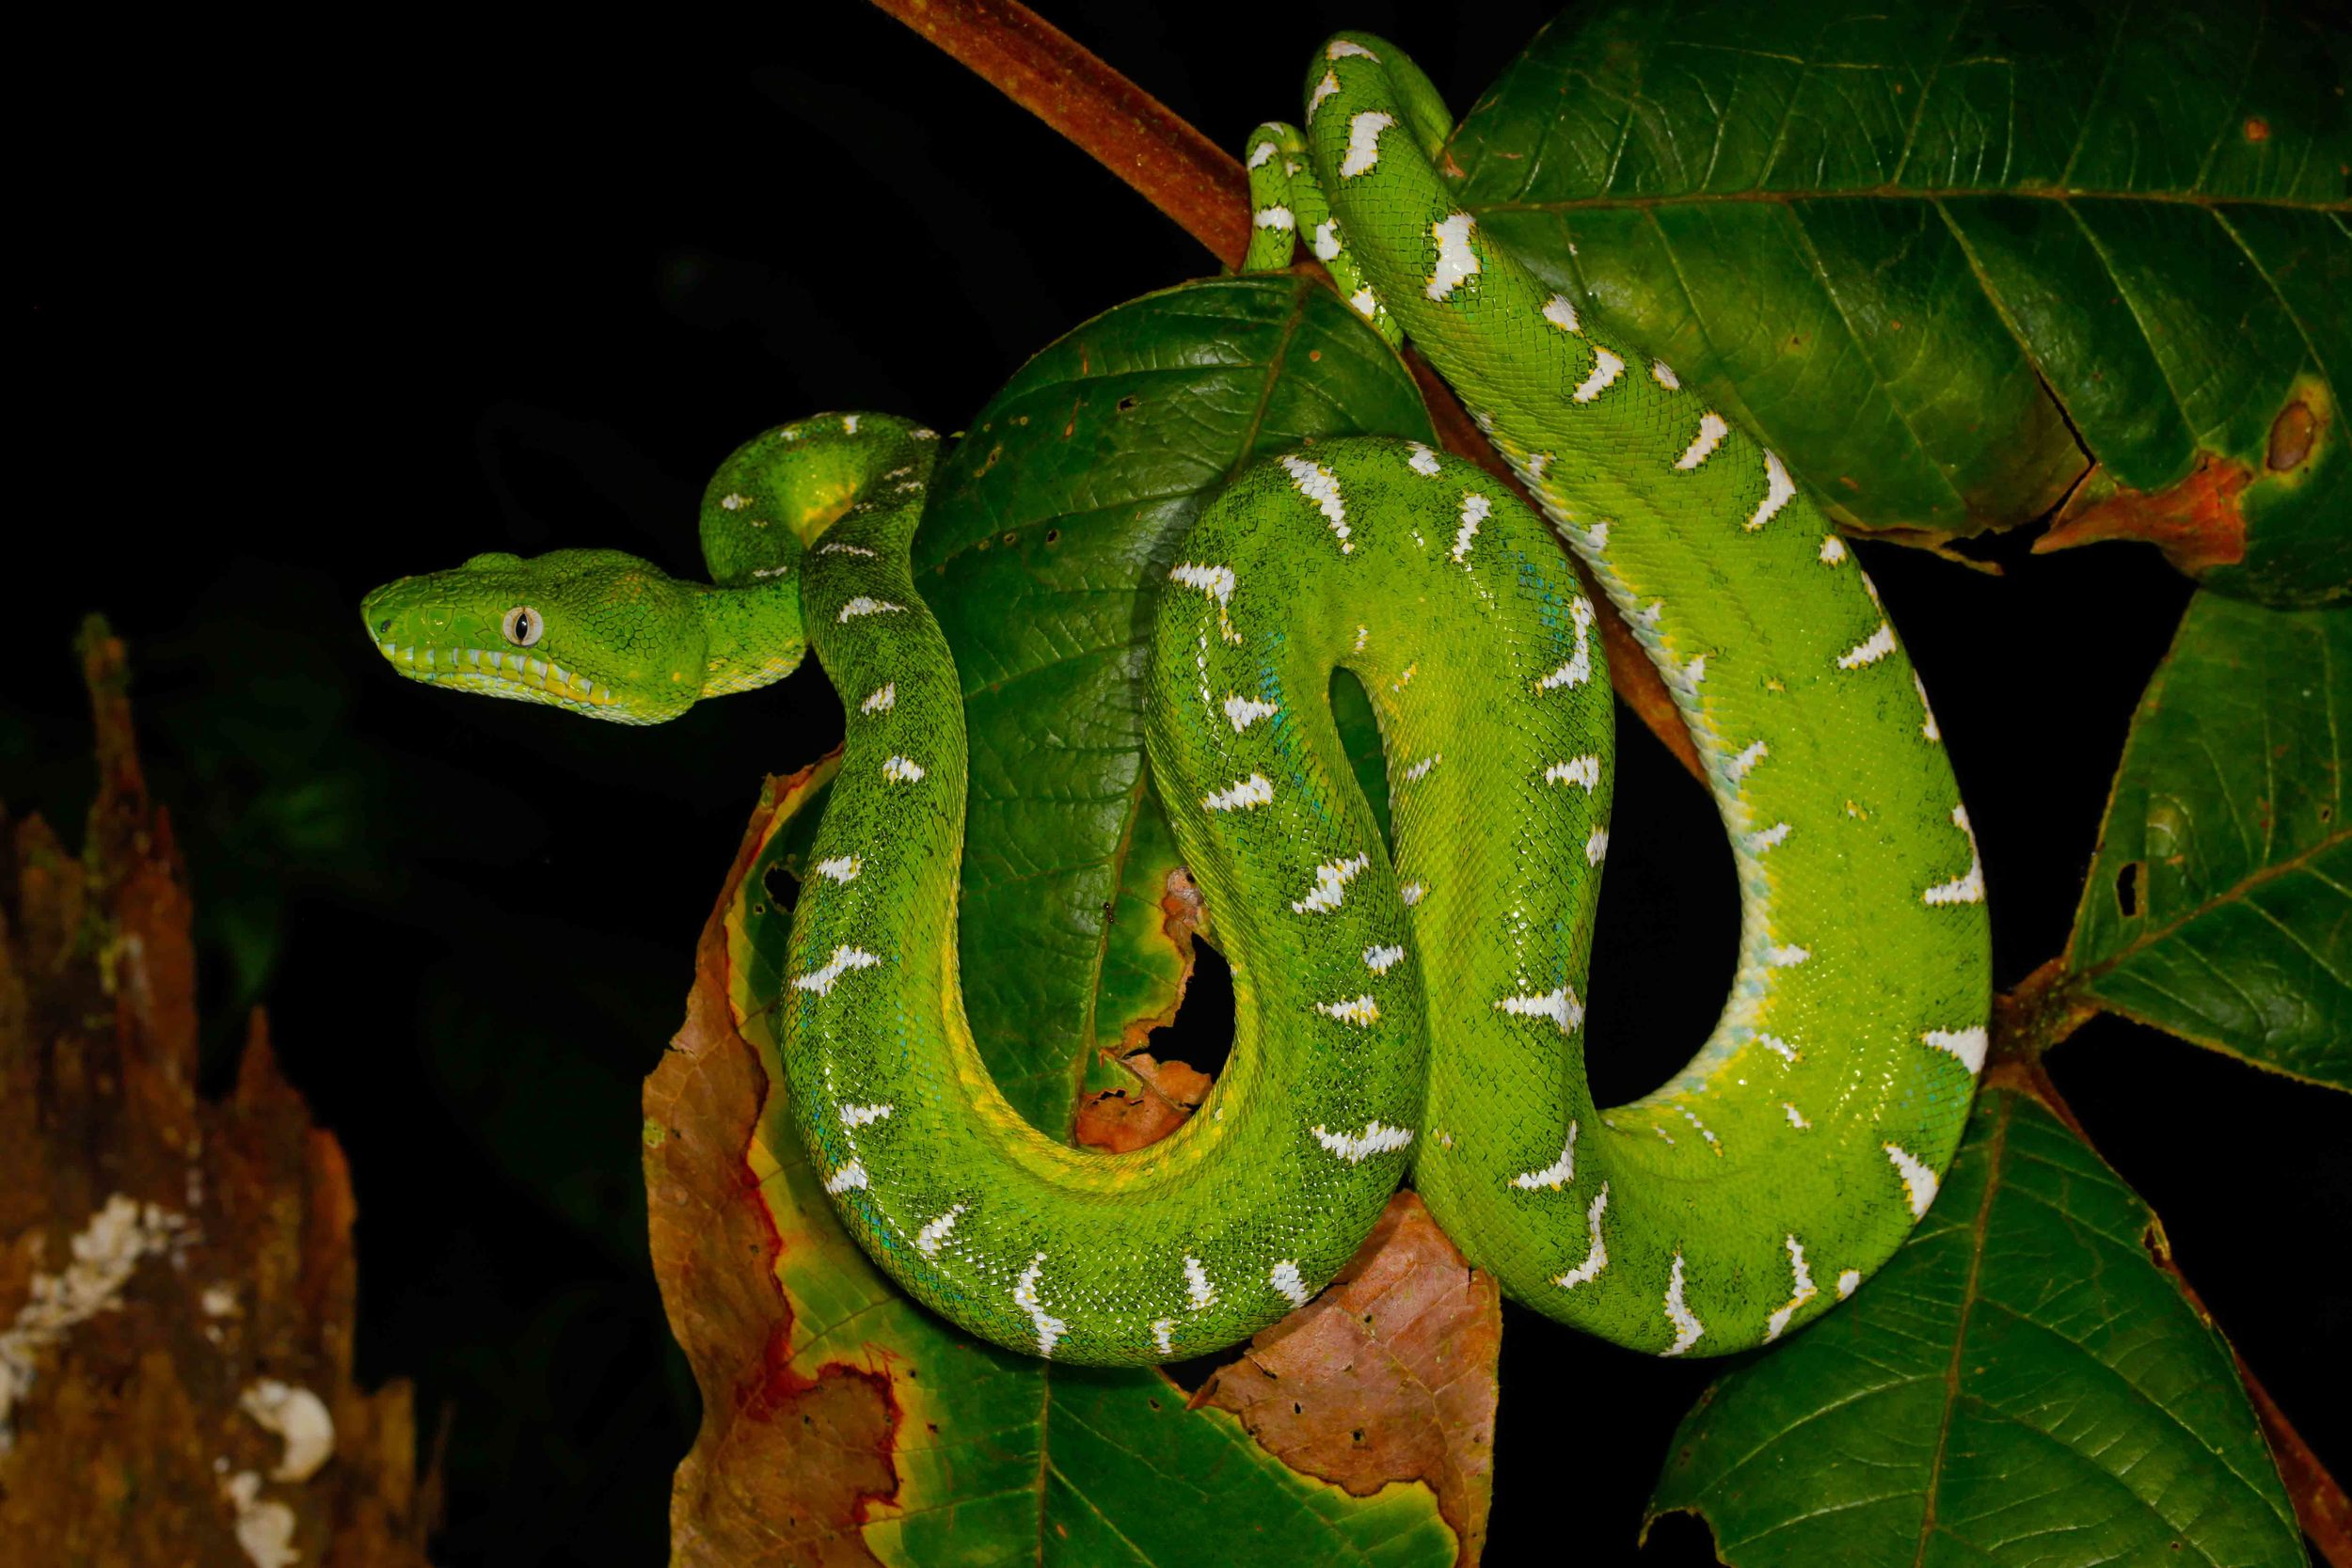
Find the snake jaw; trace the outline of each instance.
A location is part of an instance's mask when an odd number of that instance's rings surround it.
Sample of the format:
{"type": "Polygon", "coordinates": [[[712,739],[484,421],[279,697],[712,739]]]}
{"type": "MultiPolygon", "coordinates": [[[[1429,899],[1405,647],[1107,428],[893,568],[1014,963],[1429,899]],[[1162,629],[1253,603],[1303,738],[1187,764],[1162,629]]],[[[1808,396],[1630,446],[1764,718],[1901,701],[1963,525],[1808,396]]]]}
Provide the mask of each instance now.
{"type": "Polygon", "coordinates": [[[360,607],[366,633],[379,654],[404,677],[446,689],[560,707],[593,718],[630,724],[656,723],[683,712],[699,696],[703,638],[689,592],[637,558],[612,551],[562,551],[530,561],[504,554],[480,556],[453,570],[398,579],[371,593],[360,607]]]}

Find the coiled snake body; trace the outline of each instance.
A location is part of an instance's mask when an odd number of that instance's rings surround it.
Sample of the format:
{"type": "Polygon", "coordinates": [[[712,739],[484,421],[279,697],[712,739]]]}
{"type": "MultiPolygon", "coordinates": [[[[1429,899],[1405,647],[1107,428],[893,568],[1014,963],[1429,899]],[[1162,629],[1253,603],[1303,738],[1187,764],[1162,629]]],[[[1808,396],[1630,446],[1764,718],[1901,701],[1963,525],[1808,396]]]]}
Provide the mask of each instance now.
{"type": "Polygon", "coordinates": [[[1147,743],[1152,775],[1233,967],[1237,1035],[1228,1068],[1198,1115],[1164,1142],[1120,1156],[1070,1149],[1026,1125],[991,1084],[963,1021],[955,927],[967,760],[954,662],[907,565],[936,438],[884,415],[829,416],[769,433],[731,455],[707,492],[703,540],[718,588],[679,583],[616,551],[488,557],[379,590],[364,607],[372,638],[405,674],[643,723],[782,675],[812,643],[848,711],[846,750],[795,920],[782,1037],[794,1117],[844,1222],[910,1291],[974,1333],[1041,1356],[1111,1365],[1205,1354],[1303,1304],[1343,1264],[1407,1171],[1447,1232],[1514,1297],[1571,1324],[1659,1354],[1729,1353],[1773,1339],[1848,1295],[1909,1233],[1956,1148],[1986,1043],[1989,963],[1981,868],[1925,695],[1856,562],[1780,463],[1655,362],[1606,342],[1459,212],[1430,163],[1451,125],[1434,87],[1391,44],[1354,32],[1331,39],[1310,70],[1306,129],[1263,126],[1248,145],[1260,267],[1283,265],[1303,235],[1358,309],[1391,338],[1408,335],[1453,385],[1638,635],[1689,725],[1732,843],[1743,909],[1738,970],[1723,1018],[1689,1067],[1654,1095],[1602,1112],[1584,1087],[1581,997],[1611,794],[1611,713],[1593,610],[1546,525],[1484,472],[1411,442],[1323,442],[1248,470],[1203,514],[1154,604],[1147,743]],[[1349,772],[1324,700],[1334,667],[1350,669],[1375,700],[1392,790],[1392,857],[1349,772]]]}

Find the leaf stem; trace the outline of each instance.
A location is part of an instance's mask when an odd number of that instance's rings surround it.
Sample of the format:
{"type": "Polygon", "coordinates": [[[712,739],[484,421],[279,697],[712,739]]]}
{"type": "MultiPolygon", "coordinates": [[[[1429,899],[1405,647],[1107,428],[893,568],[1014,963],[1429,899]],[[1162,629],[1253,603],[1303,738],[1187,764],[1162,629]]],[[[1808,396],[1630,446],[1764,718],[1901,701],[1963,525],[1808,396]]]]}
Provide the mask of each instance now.
{"type": "MultiPolygon", "coordinates": [[[[1250,230],[1247,176],[1238,160],[1105,62],[1017,0],[872,0],[875,5],[966,66],[1096,160],[1203,245],[1226,268],[1239,267],[1250,230]]],[[[1614,690],[1694,778],[1706,782],[1692,741],[1661,680],[1608,598],[1596,589],[1578,562],[1578,574],[1597,610],[1614,690]]],[[[1443,446],[1526,493],[1440,378],[1409,349],[1405,355],[1443,446]]]]}

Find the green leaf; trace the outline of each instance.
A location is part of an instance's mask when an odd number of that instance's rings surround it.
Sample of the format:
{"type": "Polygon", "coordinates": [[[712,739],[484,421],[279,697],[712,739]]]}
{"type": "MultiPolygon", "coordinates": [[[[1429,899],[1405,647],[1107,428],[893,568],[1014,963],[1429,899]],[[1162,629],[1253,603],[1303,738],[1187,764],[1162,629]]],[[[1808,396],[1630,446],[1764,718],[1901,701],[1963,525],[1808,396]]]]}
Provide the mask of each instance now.
{"type": "Polygon", "coordinates": [[[1076,1092],[1101,1050],[1116,1049],[1127,1025],[1171,1006],[1184,963],[1159,932],[1158,889],[1177,857],[1147,786],[1141,723],[1146,608],[1194,517],[1241,467],[1307,440],[1370,432],[1432,439],[1425,411],[1401,361],[1325,286],[1283,275],[1195,282],[1112,309],[1040,353],[993,399],[943,465],[913,558],[918,583],[941,620],[959,664],[970,736],[971,777],[961,946],[966,1003],[975,1037],[1001,1090],[1035,1126],[1066,1136],[1076,1092]]]}
{"type": "Polygon", "coordinates": [[[2083,12],[1898,0],[1862,13],[1826,6],[1723,3],[1585,8],[1548,27],[1471,111],[1450,144],[1461,197],[1487,230],[1611,327],[1658,355],[1779,449],[1841,524],[1933,542],[2034,520],[2099,465],[2070,509],[2082,538],[2121,531],[2169,540],[2174,559],[2226,593],[2312,603],[2352,594],[2352,460],[2344,455],[2342,376],[2352,373],[2352,232],[2345,216],[2352,135],[2342,88],[2352,63],[2344,34],[2314,20],[2212,0],[2083,12]]]}
{"type": "Polygon", "coordinates": [[[2017,1091],[1985,1092],[1939,1198],[1908,1243],[1853,1299],[1780,1348],[1719,1380],[1682,1423],[1649,1512],[1692,1511],[1709,1523],[1721,1560],[1739,1568],[1773,1563],[1898,1564],[1910,1568],[1984,1562],[2025,1568],[2124,1561],[2292,1565],[2305,1561],[2294,1515],[2225,1344],[2151,1257],[2164,1247],[2160,1226],[2133,1192],[2050,1113],[2017,1091]]]}
{"type": "Polygon", "coordinates": [[[2068,949],[2069,991],[2183,1037],[2313,1082],[2352,1089],[2352,818],[2346,812],[2345,693],[2352,672],[2352,614],[2332,610],[2273,612],[2200,593],[2136,714],[2068,949]]]}
{"type": "Polygon", "coordinates": [[[775,899],[791,858],[804,852],[811,797],[831,779],[823,763],[784,801],[728,911],[731,998],[744,1035],[772,1073],[748,1159],[780,1242],[775,1272],[789,1312],[788,1360],[770,1375],[804,1388],[845,1375],[886,1378],[892,1422],[885,1448],[896,1491],[865,1500],[858,1523],[866,1547],[883,1562],[913,1564],[1221,1565],[1240,1560],[1437,1568],[1455,1561],[1456,1541],[1427,1485],[1393,1481],[1366,1497],[1288,1469],[1223,1410],[1186,1410],[1184,1393],[1156,1370],[1102,1370],[1054,1366],[975,1341],[910,1300],[872,1265],[839,1225],[791,1125],[771,1028],[790,921],[775,899]]]}

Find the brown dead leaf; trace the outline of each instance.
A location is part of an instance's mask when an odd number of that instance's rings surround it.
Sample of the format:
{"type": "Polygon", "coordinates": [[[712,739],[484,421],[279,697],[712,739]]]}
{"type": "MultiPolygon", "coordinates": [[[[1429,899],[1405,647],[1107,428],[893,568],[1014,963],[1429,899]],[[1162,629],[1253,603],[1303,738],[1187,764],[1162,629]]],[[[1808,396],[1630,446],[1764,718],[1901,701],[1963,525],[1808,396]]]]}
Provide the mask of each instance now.
{"type": "Polygon", "coordinates": [[[1460,1564],[1478,1561],[1491,1499],[1493,1428],[1498,1396],[1496,1370],[1502,1329],[1500,1290],[1490,1275],[1470,1269],[1415,1193],[1397,1194],[1356,1256],[1319,1297],[1254,1338],[1244,1356],[1215,1372],[1192,1402],[1232,1411],[1264,1447],[1293,1467],[1366,1497],[1391,1481],[1424,1481],[1437,1492],[1440,1513],[1460,1540],[1460,1564]]]}
{"type": "Polygon", "coordinates": [[[2190,475],[2164,491],[2149,493],[2100,483],[2098,471],[2087,480],[2057,521],[2032,546],[2033,553],[2045,553],[2109,540],[2137,540],[2156,546],[2178,570],[2193,578],[2213,567],[2239,562],[2245,558],[2247,526],[2237,499],[2254,477],[2249,467],[2211,452],[2201,452],[2190,475]]]}
{"type": "Polygon", "coordinates": [[[886,1376],[834,1364],[811,1379],[791,1368],[792,1315],[774,1278],[780,1243],[745,1157],[767,1089],[766,1071],[736,1026],[729,1000],[725,916],[785,799],[813,769],[787,781],[771,780],[700,940],[686,1022],[644,1089],[644,1161],[652,1259],[670,1323],[704,1395],[702,1429],[673,1480],[672,1563],[681,1568],[757,1562],[824,1566],[874,1563],[859,1529],[869,1501],[894,1495],[898,1484],[890,1455],[898,1413],[886,1376]]]}
{"type": "Polygon", "coordinates": [[[1121,1058],[1121,1064],[1136,1078],[1136,1088],[1104,1090],[1089,1097],[1081,1103],[1075,1120],[1073,1141],[1078,1145],[1115,1153],[1128,1152],[1158,1141],[1182,1125],[1204,1100],[1215,1080],[1180,1061],[1159,1062],[1146,1052],[1121,1058]]]}
{"type": "Polygon", "coordinates": [[[93,622],[81,647],[96,721],[100,782],[83,857],[71,857],[39,818],[0,828],[0,1542],[41,1544],[41,1560],[109,1563],[323,1563],[346,1568],[421,1568],[437,1506],[433,1478],[418,1476],[410,1390],[401,1383],[366,1394],[352,1383],[355,1207],[343,1157],[281,1075],[257,1013],[233,1094],[215,1104],[195,1095],[198,1027],[191,901],[167,815],[149,801],[132,729],[121,645],[93,622]]]}

